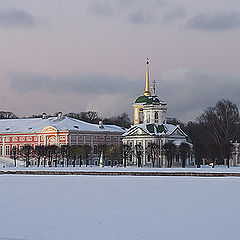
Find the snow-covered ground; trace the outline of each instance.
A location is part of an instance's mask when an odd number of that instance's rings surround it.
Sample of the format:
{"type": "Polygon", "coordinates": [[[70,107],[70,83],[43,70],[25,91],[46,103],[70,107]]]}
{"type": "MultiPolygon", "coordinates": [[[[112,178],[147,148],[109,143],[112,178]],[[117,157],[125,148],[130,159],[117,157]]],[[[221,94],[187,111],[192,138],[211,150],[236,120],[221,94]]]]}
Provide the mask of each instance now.
{"type": "Polygon", "coordinates": [[[134,177],[76,176],[12,176],[0,175],[0,239],[9,240],[77,240],[81,239],[86,240],[98,239],[111,240],[154,240],[158,239],[165,240],[216,240],[236,240],[240,239],[239,225],[240,213],[239,209],[240,195],[240,178],[210,178],[178,177],[134,177]]]}
{"type": "Polygon", "coordinates": [[[84,165],[80,167],[78,165],[75,167],[70,166],[68,167],[62,167],[60,166],[56,168],[54,167],[47,167],[49,166],[43,167],[31,166],[27,168],[26,169],[24,161],[17,160],[17,167],[14,166],[14,164],[13,159],[0,157],[0,170],[14,171],[17,170],[30,170],[35,171],[39,170],[44,171],[44,170],[49,171],[107,171],[105,172],[114,171],[136,171],[143,172],[141,171],[154,172],[218,172],[216,173],[225,172],[240,172],[240,167],[232,167],[228,168],[225,166],[215,166],[215,168],[213,168],[209,166],[203,166],[200,168],[196,168],[195,166],[191,167],[181,168],[182,167],[176,168],[156,168],[144,167],[140,168],[136,167],[119,167],[113,166],[115,167],[106,166],[102,168],[98,166],[89,166],[87,167],[84,165]]]}
{"type": "MultiPolygon", "coordinates": [[[[10,158],[0,157],[0,169],[3,168],[13,168],[13,167],[15,168],[14,164],[14,160],[10,158]]],[[[17,160],[17,165],[18,167],[22,167],[24,166],[24,162],[19,160],[17,160]]]]}

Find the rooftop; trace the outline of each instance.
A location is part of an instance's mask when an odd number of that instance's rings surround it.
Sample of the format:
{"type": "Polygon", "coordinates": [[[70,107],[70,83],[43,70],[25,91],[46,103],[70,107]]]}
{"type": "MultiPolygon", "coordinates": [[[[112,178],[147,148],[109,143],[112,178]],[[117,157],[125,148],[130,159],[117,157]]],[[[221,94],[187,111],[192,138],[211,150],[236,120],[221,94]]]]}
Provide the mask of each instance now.
{"type": "Polygon", "coordinates": [[[93,132],[116,132],[121,133],[125,132],[123,128],[115,125],[103,125],[103,128],[99,127],[99,125],[97,124],[88,123],[80,120],[65,116],[61,117],[62,118],[55,117],[45,118],[47,119],[41,118],[16,119],[0,119],[0,133],[25,133],[40,132],[46,127],[50,126],[55,128],[56,130],[61,131],[71,131],[76,130],[74,131],[93,132]]]}

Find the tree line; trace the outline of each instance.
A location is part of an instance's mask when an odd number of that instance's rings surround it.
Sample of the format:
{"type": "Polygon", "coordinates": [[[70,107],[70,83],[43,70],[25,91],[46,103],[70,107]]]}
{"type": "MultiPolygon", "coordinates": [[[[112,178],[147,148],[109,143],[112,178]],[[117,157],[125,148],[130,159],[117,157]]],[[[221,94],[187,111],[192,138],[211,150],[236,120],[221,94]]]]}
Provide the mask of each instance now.
{"type": "Polygon", "coordinates": [[[196,162],[199,168],[202,163],[202,159],[205,158],[211,163],[213,167],[217,164],[224,164],[224,158],[228,167],[230,163],[230,159],[234,151],[234,142],[240,142],[240,122],[239,111],[237,105],[232,102],[228,99],[220,99],[214,106],[206,108],[201,115],[197,118],[195,122],[181,123],[180,124],[182,128],[189,136],[193,143],[196,162]]]}
{"type": "Polygon", "coordinates": [[[182,168],[186,166],[186,161],[189,156],[191,150],[189,144],[183,143],[178,147],[170,142],[166,143],[161,150],[159,145],[150,141],[145,150],[145,156],[144,155],[144,150],[142,145],[137,144],[134,146],[124,144],[119,146],[115,145],[106,145],[104,144],[100,145],[93,151],[90,145],[63,145],[59,147],[55,145],[51,145],[47,146],[41,145],[34,148],[30,145],[23,146],[20,150],[15,147],[12,148],[10,156],[13,160],[15,166],[17,166],[17,160],[21,160],[24,161],[26,167],[33,165],[40,167],[40,166],[47,167],[69,167],[70,165],[74,167],[85,165],[86,167],[90,165],[96,165],[95,161],[97,160],[97,165],[100,165],[100,157],[102,156],[104,164],[112,167],[116,165],[125,167],[135,165],[132,161],[133,157],[137,158],[136,167],[143,167],[143,158],[146,156],[149,160],[148,165],[152,167],[162,167],[159,165],[159,159],[165,156],[167,163],[167,167],[172,167],[174,158],[178,155],[181,159],[182,168]]]}

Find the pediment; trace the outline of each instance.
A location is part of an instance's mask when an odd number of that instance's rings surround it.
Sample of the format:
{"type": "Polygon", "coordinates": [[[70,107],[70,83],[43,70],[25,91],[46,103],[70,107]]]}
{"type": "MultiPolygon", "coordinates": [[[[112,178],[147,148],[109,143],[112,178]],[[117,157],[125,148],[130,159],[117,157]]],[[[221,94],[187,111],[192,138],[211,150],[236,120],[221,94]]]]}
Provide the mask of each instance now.
{"type": "Polygon", "coordinates": [[[43,127],[42,132],[56,132],[57,130],[57,129],[51,126],[48,126],[44,128],[43,127]]]}
{"type": "Polygon", "coordinates": [[[175,137],[180,136],[185,136],[184,132],[182,131],[178,128],[170,135],[173,136],[177,136],[175,137]]]}
{"type": "Polygon", "coordinates": [[[140,128],[136,128],[136,129],[132,131],[127,134],[129,136],[135,136],[148,135],[148,133],[144,131],[144,130],[140,128]]]}

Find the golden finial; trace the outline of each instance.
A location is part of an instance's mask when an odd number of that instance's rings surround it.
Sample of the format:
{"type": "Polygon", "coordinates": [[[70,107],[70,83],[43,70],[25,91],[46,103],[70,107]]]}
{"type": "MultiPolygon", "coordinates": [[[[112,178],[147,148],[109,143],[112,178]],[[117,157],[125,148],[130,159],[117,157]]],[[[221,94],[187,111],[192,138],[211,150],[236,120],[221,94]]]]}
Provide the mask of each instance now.
{"type": "Polygon", "coordinates": [[[150,96],[151,94],[149,90],[149,60],[147,57],[147,60],[146,65],[147,63],[146,77],[145,90],[144,95],[146,96],[150,96]]]}

